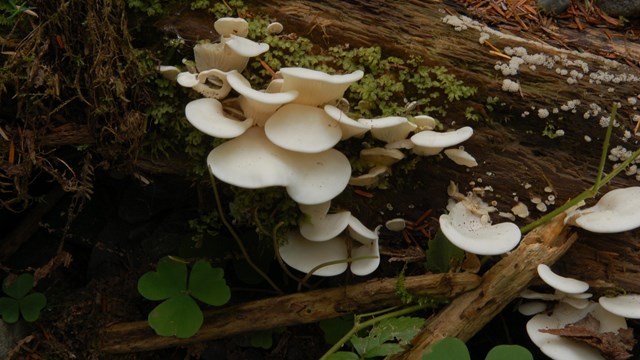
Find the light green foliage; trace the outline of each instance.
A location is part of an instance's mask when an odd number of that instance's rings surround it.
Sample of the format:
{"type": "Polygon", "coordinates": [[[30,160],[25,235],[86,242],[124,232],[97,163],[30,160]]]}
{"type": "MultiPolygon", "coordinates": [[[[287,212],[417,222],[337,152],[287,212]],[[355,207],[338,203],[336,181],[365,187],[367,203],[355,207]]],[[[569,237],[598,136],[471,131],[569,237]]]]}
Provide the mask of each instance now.
{"type": "Polygon", "coordinates": [[[34,286],[34,277],[30,274],[22,274],[16,277],[7,276],[2,283],[2,290],[8,297],[0,297],[0,316],[5,323],[13,323],[17,322],[21,314],[25,321],[32,322],[38,319],[41,311],[46,306],[46,298],[44,294],[37,292],[31,292],[34,286]]]}
{"type": "MultiPolygon", "coordinates": [[[[371,358],[396,354],[403,351],[405,347],[413,337],[417,334],[424,323],[424,319],[412,317],[398,317],[383,320],[374,326],[366,337],[352,336],[351,341],[355,351],[360,355],[354,359],[363,358],[371,358]]],[[[329,359],[344,358],[346,357],[333,357],[336,356],[348,356],[339,352],[329,357],[329,359]]]]}
{"type": "Polygon", "coordinates": [[[466,107],[465,110],[465,117],[468,121],[469,120],[477,122],[481,120],[482,118],[481,114],[476,111],[475,110],[473,107],[466,107]]]}
{"type": "Polygon", "coordinates": [[[138,10],[144,13],[149,16],[154,16],[162,14],[163,10],[163,5],[164,5],[162,0],[126,0],[126,4],[127,4],[129,8],[138,10]]]}
{"type": "Polygon", "coordinates": [[[15,24],[20,16],[24,16],[25,11],[37,9],[34,7],[29,7],[27,1],[20,1],[8,0],[0,2],[0,26],[5,26],[9,27],[15,24]]]}
{"type": "Polygon", "coordinates": [[[198,261],[193,266],[189,277],[186,263],[176,261],[168,257],[159,260],[156,271],[147,272],[138,280],[138,291],[144,297],[150,300],[163,302],[152,310],[148,317],[149,324],[159,336],[175,336],[179,338],[187,338],[193,336],[200,328],[203,322],[203,313],[194,298],[210,305],[219,306],[227,303],[230,298],[230,290],[225,281],[223,269],[213,268],[207,261],[198,261]]]}
{"type": "Polygon", "coordinates": [[[553,123],[549,122],[548,122],[543,130],[542,135],[549,138],[549,139],[553,139],[559,136],[556,131],[556,127],[553,123]]]}
{"type": "MultiPolygon", "coordinates": [[[[471,358],[465,343],[460,339],[452,337],[447,337],[433,344],[423,355],[423,360],[470,360],[471,358]]],[[[532,354],[524,347],[517,345],[500,345],[493,348],[487,355],[485,360],[533,360],[532,354]]]]}
{"type": "Polygon", "coordinates": [[[426,270],[436,273],[441,273],[450,271],[453,265],[455,266],[461,264],[464,257],[464,251],[451,243],[441,231],[438,231],[434,237],[428,241],[428,249],[426,253],[426,270]]]}

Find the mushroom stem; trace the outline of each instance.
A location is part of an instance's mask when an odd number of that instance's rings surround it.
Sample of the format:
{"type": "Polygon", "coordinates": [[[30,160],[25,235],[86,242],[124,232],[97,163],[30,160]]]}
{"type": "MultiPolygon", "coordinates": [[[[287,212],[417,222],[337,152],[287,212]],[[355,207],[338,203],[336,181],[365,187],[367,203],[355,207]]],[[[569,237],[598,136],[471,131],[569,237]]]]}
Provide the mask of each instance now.
{"type": "Polygon", "coordinates": [[[589,198],[595,197],[598,193],[599,189],[609,182],[619,173],[627,168],[640,154],[640,148],[634,151],[632,155],[609,173],[603,177],[607,154],[612,130],[611,130],[616,117],[618,107],[614,104],[611,113],[610,123],[603,143],[603,148],[596,181],[592,187],[584,191],[564,204],[531,223],[520,228],[521,233],[525,234],[537,227],[549,221],[556,216],[572,207],[589,198]]]}

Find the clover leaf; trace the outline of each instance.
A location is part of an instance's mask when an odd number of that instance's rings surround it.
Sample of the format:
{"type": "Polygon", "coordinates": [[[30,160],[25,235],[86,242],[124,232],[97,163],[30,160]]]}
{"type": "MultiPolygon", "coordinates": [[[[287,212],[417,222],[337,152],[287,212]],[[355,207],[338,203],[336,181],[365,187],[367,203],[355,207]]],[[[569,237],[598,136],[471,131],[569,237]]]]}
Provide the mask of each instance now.
{"type": "MultiPolygon", "coordinates": [[[[454,337],[446,337],[433,344],[423,355],[422,360],[468,360],[471,358],[466,345],[462,340],[454,337]]],[[[491,350],[487,355],[485,360],[509,360],[513,359],[524,360],[533,360],[532,354],[525,348],[518,345],[498,345],[491,350]]]]}
{"type": "Polygon", "coordinates": [[[41,311],[46,305],[46,297],[41,293],[36,292],[30,293],[34,286],[34,279],[32,274],[22,274],[16,277],[9,276],[5,278],[2,284],[2,290],[9,297],[0,297],[0,316],[5,323],[14,323],[18,321],[20,314],[27,322],[32,322],[38,319],[41,311]]]}
{"type": "Polygon", "coordinates": [[[189,276],[187,264],[173,260],[169,256],[159,260],[156,271],[147,272],[138,280],[138,291],[145,298],[156,301],[163,301],[150,312],[148,318],[149,324],[159,336],[175,336],[179,338],[187,338],[195,335],[202,325],[204,318],[202,311],[194,298],[210,305],[224,305],[230,298],[230,290],[224,279],[224,271],[219,268],[212,268],[210,264],[205,261],[198,261],[194,265],[189,276]]]}

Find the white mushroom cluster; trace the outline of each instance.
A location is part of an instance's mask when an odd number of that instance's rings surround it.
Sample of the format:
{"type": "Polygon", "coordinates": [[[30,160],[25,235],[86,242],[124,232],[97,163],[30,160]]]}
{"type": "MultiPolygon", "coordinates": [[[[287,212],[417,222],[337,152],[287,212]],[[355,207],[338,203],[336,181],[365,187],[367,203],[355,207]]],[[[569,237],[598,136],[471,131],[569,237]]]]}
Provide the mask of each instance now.
{"type": "MultiPolygon", "coordinates": [[[[331,75],[324,72],[298,67],[282,67],[266,89],[254,89],[242,73],[250,58],[266,52],[270,46],[247,39],[249,28],[245,19],[223,18],[215,22],[215,29],[220,36],[219,42],[195,45],[195,66],[182,73],[177,68],[164,66],[160,70],[168,77],[175,77],[179,84],[191,88],[205,96],[187,104],[185,110],[186,119],[199,130],[211,136],[229,140],[215,147],[207,156],[207,165],[214,176],[231,185],[252,189],[282,186],[308,217],[300,223],[300,230],[288,234],[288,242],[279,249],[282,259],[293,268],[316,275],[333,276],[349,269],[356,275],[365,275],[374,271],[379,263],[378,238],[377,231],[369,230],[349,212],[329,213],[330,202],[349,185],[373,186],[382,175],[388,173],[390,166],[404,157],[402,149],[411,149],[418,155],[434,155],[469,138],[474,133],[470,126],[444,133],[432,131],[436,125],[435,119],[425,115],[409,119],[401,116],[354,120],[338,105],[344,102],[343,95],[350,85],[362,78],[364,73],[358,69],[352,73],[331,75]],[[346,156],[333,147],[341,141],[354,137],[362,137],[366,132],[387,145],[363,150],[360,157],[371,168],[367,174],[353,177],[350,163],[346,156]],[[328,262],[333,264],[315,270],[318,266],[328,262]]],[[[455,149],[447,154],[458,163],[474,167],[475,160],[462,149],[455,149]]]]}
{"type": "Polygon", "coordinates": [[[546,332],[550,330],[561,329],[591,318],[592,330],[601,334],[610,333],[616,336],[622,330],[627,328],[626,318],[640,319],[640,295],[623,295],[615,297],[600,297],[598,303],[588,299],[593,295],[585,292],[590,288],[588,284],[582,281],[557,275],[546,265],[540,264],[537,269],[541,279],[556,291],[552,294],[539,293],[528,289],[521,294],[522,298],[549,301],[557,301],[552,310],[547,312],[547,304],[539,301],[528,302],[520,305],[519,311],[525,315],[534,315],[527,323],[527,332],[532,341],[539,347],[544,354],[555,360],[580,360],[589,359],[600,360],[605,359],[598,349],[586,343],[577,342],[566,337],[546,332]]]}

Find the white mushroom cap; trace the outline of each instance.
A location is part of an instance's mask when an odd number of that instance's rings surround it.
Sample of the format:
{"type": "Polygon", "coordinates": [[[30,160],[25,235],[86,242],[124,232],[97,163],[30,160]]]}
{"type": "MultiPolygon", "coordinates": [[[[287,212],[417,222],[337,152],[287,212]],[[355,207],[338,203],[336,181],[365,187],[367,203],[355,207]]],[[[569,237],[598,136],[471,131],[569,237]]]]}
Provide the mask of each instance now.
{"type": "Polygon", "coordinates": [[[268,138],[275,144],[285,149],[298,152],[309,153],[317,153],[331,148],[340,141],[342,134],[341,130],[336,121],[327,115],[325,111],[316,107],[297,104],[286,104],[277,110],[265,123],[265,131],[268,138]]]}
{"type": "Polygon", "coordinates": [[[235,53],[224,43],[201,43],[194,46],[194,57],[197,71],[201,72],[212,69],[216,69],[222,71],[236,70],[241,71],[245,68],[248,62],[248,57],[242,56],[235,53]]]}
{"type": "Polygon", "coordinates": [[[364,74],[362,70],[357,70],[350,74],[338,75],[332,75],[319,71],[297,67],[286,67],[279,70],[284,80],[283,91],[297,90],[300,94],[295,103],[313,106],[318,106],[333,102],[341,98],[346,90],[352,83],[361,79],[364,74]]]}
{"type": "Polygon", "coordinates": [[[197,129],[208,135],[219,138],[233,138],[239,136],[245,132],[253,123],[253,119],[247,119],[243,121],[239,121],[225,116],[222,104],[217,100],[209,98],[201,98],[190,102],[186,105],[185,114],[189,122],[197,129]]]}
{"type": "Polygon", "coordinates": [[[588,283],[575,279],[560,276],[556,274],[552,271],[548,265],[544,264],[539,264],[537,267],[537,272],[541,279],[550,286],[564,293],[569,294],[578,294],[587,291],[589,287],[588,283]]]}
{"type": "Polygon", "coordinates": [[[413,149],[414,153],[425,156],[434,155],[440,152],[443,148],[456,145],[469,139],[473,133],[473,129],[470,127],[464,127],[454,131],[446,132],[422,131],[413,135],[410,139],[415,145],[413,149]]]}
{"type": "Polygon", "coordinates": [[[534,301],[530,302],[525,302],[519,305],[518,307],[518,311],[522,314],[526,316],[529,316],[534,315],[546,310],[547,306],[548,305],[544,302],[538,301],[534,301]]]}
{"type": "Polygon", "coordinates": [[[240,36],[230,35],[229,39],[225,41],[225,45],[231,49],[237,55],[249,58],[257,56],[268,51],[269,49],[269,45],[265,43],[257,43],[253,41],[240,36]]]}
{"type": "Polygon", "coordinates": [[[371,244],[358,246],[353,248],[351,256],[353,259],[366,256],[375,257],[371,259],[366,259],[354,260],[350,265],[350,269],[353,274],[359,276],[364,276],[373,273],[378,267],[380,263],[380,257],[378,239],[376,238],[371,244]]]}
{"type": "MultiPolygon", "coordinates": [[[[332,261],[347,260],[348,256],[345,237],[338,237],[322,242],[316,242],[308,240],[296,232],[289,232],[286,237],[287,243],[279,247],[280,256],[285,263],[295,269],[308,274],[312,269],[321,264],[332,261]]],[[[344,262],[323,267],[313,273],[313,275],[322,276],[334,276],[343,273],[348,267],[348,262],[344,262]]]]}
{"type": "Polygon", "coordinates": [[[160,65],[157,69],[163,76],[164,77],[169,80],[175,81],[177,80],[177,76],[181,71],[177,67],[173,66],[160,65]]]}
{"type": "Polygon", "coordinates": [[[348,159],[341,153],[334,149],[314,154],[306,154],[293,152],[280,148],[269,141],[264,132],[263,128],[251,127],[242,135],[218,146],[211,151],[207,159],[208,164],[213,174],[223,181],[236,186],[247,188],[260,188],[272,186],[285,186],[292,199],[301,204],[318,204],[330,200],[343,191],[349,180],[351,169],[348,159]]]}
{"type": "Polygon", "coordinates": [[[375,165],[380,165],[389,166],[401,160],[405,157],[404,153],[396,149],[389,149],[377,147],[372,148],[362,149],[360,152],[360,160],[366,164],[375,165]]]}
{"type": "Polygon", "coordinates": [[[568,324],[574,323],[582,319],[589,313],[597,319],[600,323],[600,332],[617,332],[618,329],[627,327],[625,319],[606,312],[598,303],[592,303],[584,309],[577,309],[564,303],[560,303],[555,306],[553,313],[549,315],[542,313],[535,316],[526,324],[527,332],[532,341],[539,347],[544,354],[555,360],[604,360],[597,349],[585,343],[581,343],[556,335],[540,332],[539,329],[558,329],[563,327],[568,324]]]}
{"type": "Polygon", "coordinates": [[[282,24],[278,22],[273,22],[268,25],[266,29],[266,33],[270,35],[275,35],[280,34],[283,30],[284,28],[282,24]]]}
{"type": "Polygon", "coordinates": [[[381,176],[383,176],[390,169],[386,166],[380,165],[374,167],[370,169],[368,173],[354,177],[351,177],[347,184],[357,186],[375,186],[379,181],[381,176]]]}
{"type": "Polygon", "coordinates": [[[242,37],[246,37],[249,32],[249,26],[247,21],[241,18],[224,17],[217,20],[214,24],[214,28],[218,34],[224,37],[228,37],[231,35],[236,35],[242,37]]]}
{"type": "Polygon", "coordinates": [[[614,297],[600,297],[599,300],[600,305],[606,310],[619,316],[632,319],[640,319],[640,294],[629,294],[627,295],[621,295],[614,297]]]}
{"type": "Polygon", "coordinates": [[[629,187],[610,191],[601,198],[595,206],[584,209],[580,209],[569,215],[568,222],[591,232],[600,233],[616,233],[630,230],[640,227],[640,187],[629,187]]]}
{"type": "Polygon", "coordinates": [[[383,141],[387,143],[391,143],[405,139],[409,133],[417,128],[416,124],[409,122],[407,118],[396,116],[388,117],[374,119],[360,119],[357,121],[371,128],[371,133],[374,138],[383,141]]]}
{"type": "Polygon", "coordinates": [[[340,127],[342,131],[342,135],[341,140],[345,140],[352,137],[360,137],[370,130],[370,127],[355,120],[351,118],[340,109],[332,105],[325,105],[324,108],[325,112],[332,118],[338,122],[340,127]]]}
{"type": "Polygon", "coordinates": [[[412,122],[417,125],[417,131],[432,130],[436,127],[437,123],[437,122],[433,117],[426,115],[419,115],[412,118],[411,119],[412,122]]]}
{"type": "Polygon", "coordinates": [[[281,106],[294,100],[298,95],[297,91],[281,92],[266,92],[254,90],[251,86],[248,80],[237,71],[234,70],[227,73],[227,81],[232,88],[241,95],[240,105],[246,117],[253,118],[258,126],[263,126],[267,119],[281,106]]]}
{"type": "Polygon", "coordinates": [[[357,241],[366,246],[368,246],[378,241],[378,229],[372,230],[369,229],[365,226],[354,216],[350,216],[348,226],[348,232],[351,238],[357,241]]]}
{"type": "Polygon", "coordinates": [[[227,74],[224,72],[217,69],[209,69],[196,74],[188,72],[184,72],[177,74],[176,81],[182,86],[189,87],[207,97],[217,99],[221,99],[227,96],[231,90],[231,86],[227,83],[227,74]]]}
{"type": "Polygon", "coordinates": [[[462,202],[458,202],[452,208],[449,214],[444,214],[440,216],[439,221],[441,230],[448,239],[456,246],[468,252],[480,255],[497,255],[505,253],[511,250],[517,246],[521,238],[521,234],[518,226],[512,223],[502,223],[494,225],[483,223],[481,216],[475,214],[468,210],[462,202]]]}
{"type": "Polygon", "coordinates": [[[459,148],[452,148],[450,149],[445,149],[444,152],[446,156],[457,164],[462,165],[468,167],[474,167],[478,165],[477,161],[474,157],[464,150],[459,148]]]}
{"type": "Polygon", "coordinates": [[[405,219],[399,218],[396,218],[389,220],[385,223],[385,227],[389,230],[392,231],[399,232],[404,230],[406,226],[406,222],[405,219]]]}
{"type": "Polygon", "coordinates": [[[349,224],[351,213],[347,211],[344,211],[333,214],[326,214],[322,216],[313,216],[304,220],[299,224],[300,234],[305,238],[311,241],[326,241],[336,237],[346,229],[349,224]]]}

